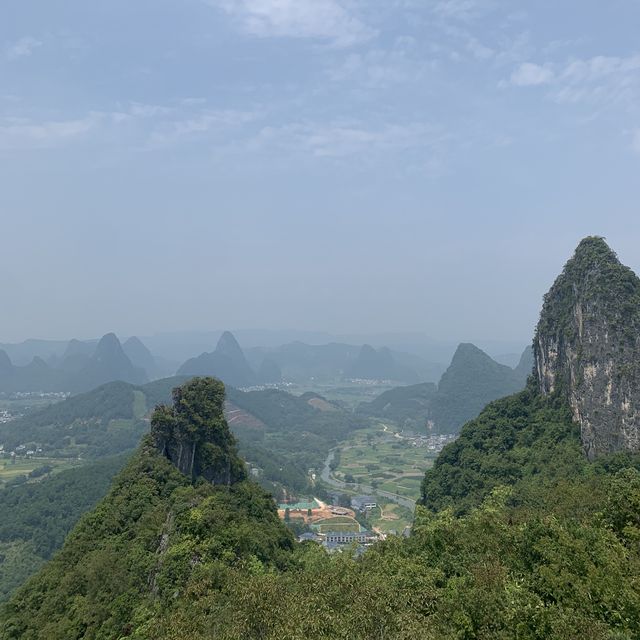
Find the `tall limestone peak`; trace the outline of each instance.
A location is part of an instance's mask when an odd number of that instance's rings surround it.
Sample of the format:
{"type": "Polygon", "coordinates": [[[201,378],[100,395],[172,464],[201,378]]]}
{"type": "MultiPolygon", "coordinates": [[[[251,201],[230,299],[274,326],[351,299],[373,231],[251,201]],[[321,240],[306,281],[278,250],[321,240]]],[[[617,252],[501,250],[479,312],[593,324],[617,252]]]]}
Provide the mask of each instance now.
{"type": "Polygon", "coordinates": [[[118,380],[134,384],[138,384],[147,381],[144,371],[135,368],[125,353],[119,340],[115,334],[109,333],[100,339],[91,358],[74,375],[70,387],[75,391],[87,391],[106,383],[118,380]]]}
{"type": "Polygon", "coordinates": [[[149,377],[154,377],[158,368],[154,356],[144,343],[138,337],[134,336],[127,339],[122,345],[123,350],[134,366],[144,370],[149,377]]]}
{"type": "Polygon", "coordinates": [[[582,443],[588,458],[623,450],[640,451],[640,279],[628,268],[622,264],[602,237],[588,237],[583,239],[546,296],[534,340],[536,374],[540,392],[546,395],[563,394],[570,404],[574,418],[581,428],[582,443]]]}
{"type": "Polygon", "coordinates": [[[183,364],[178,371],[177,375],[215,376],[228,385],[241,388],[250,386],[256,382],[256,377],[235,337],[229,331],[225,331],[220,338],[214,352],[202,354],[196,358],[192,358],[183,364]]]}
{"type": "Polygon", "coordinates": [[[378,350],[368,344],[364,344],[361,348],[357,358],[348,371],[348,377],[352,378],[373,379],[392,379],[396,378],[395,363],[393,356],[388,348],[383,347],[378,350]]]}
{"type": "Polygon", "coordinates": [[[96,347],[93,357],[94,360],[104,362],[116,362],[120,364],[125,362],[126,356],[122,348],[120,341],[114,333],[107,333],[101,338],[96,347]]]}
{"type": "Polygon", "coordinates": [[[515,392],[521,389],[523,385],[514,370],[493,360],[490,356],[473,344],[469,343],[460,343],[448,368],[442,376],[438,386],[438,392],[431,403],[428,418],[438,432],[455,432],[466,422],[476,416],[488,402],[515,392]]]}
{"type": "Polygon", "coordinates": [[[232,358],[240,357],[244,358],[244,355],[240,346],[234,335],[229,331],[225,331],[219,339],[215,350],[232,358]]]}
{"type": "Polygon", "coordinates": [[[245,478],[244,465],[238,456],[235,439],[228,426],[223,411],[224,407],[225,389],[223,383],[210,377],[193,379],[173,390],[173,406],[159,405],[151,418],[151,435],[158,451],[173,463],[176,468],[193,481],[201,477],[214,484],[230,485],[245,478]]]}

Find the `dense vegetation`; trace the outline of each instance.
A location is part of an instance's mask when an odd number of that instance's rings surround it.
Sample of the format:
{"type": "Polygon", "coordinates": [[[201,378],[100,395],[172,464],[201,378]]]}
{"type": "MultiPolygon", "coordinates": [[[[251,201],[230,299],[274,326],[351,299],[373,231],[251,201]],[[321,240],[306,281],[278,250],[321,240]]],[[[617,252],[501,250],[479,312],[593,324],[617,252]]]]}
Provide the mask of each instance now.
{"type": "Polygon", "coordinates": [[[448,509],[434,515],[425,509],[419,510],[411,539],[392,538],[376,546],[357,561],[347,553],[331,557],[314,545],[295,546],[275,516],[272,502],[254,485],[244,482],[225,489],[200,482],[192,485],[150,446],[144,445],[96,511],[82,520],[60,554],[12,600],[0,616],[2,639],[54,640],[135,638],[139,640],[223,639],[412,639],[511,638],[572,640],[578,637],[606,640],[636,638],[640,632],[640,474],[632,468],[585,478],[569,478],[543,489],[535,499],[513,505],[513,489],[495,488],[480,507],[459,518],[448,509]]]}
{"type": "Polygon", "coordinates": [[[161,404],[156,407],[151,417],[151,438],[159,452],[172,462],[181,473],[193,480],[201,478],[218,485],[230,485],[246,478],[245,462],[238,456],[236,438],[229,429],[224,413],[225,391],[223,383],[211,377],[196,377],[173,389],[171,405],[161,404]]]}
{"type": "Polygon", "coordinates": [[[292,493],[298,495],[306,495],[313,492],[307,471],[291,454],[289,457],[255,444],[239,442],[239,453],[256,471],[256,481],[265,489],[272,494],[277,502],[281,502],[292,493]]]}
{"type": "Polygon", "coordinates": [[[84,467],[65,471],[39,482],[10,487],[0,491],[0,576],[0,601],[4,600],[61,547],[66,536],[82,515],[93,507],[106,493],[114,476],[125,464],[126,456],[118,456],[94,462],[84,467]]]}
{"type": "Polygon", "coordinates": [[[296,639],[456,639],[465,638],[574,640],[578,637],[607,640],[636,638],[640,632],[640,594],[637,581],[640,569],[638,549],[640,475],[630,470],[591,485],[586,491],[570,483],[548,495],[550,506],[525,512],[507,506],[509,491],[496,490],[480,508],[464,518],[456,518],[447,510],[436,516],[420,511],[410,540],[391,538],[356,560],[345,554],[329,558],[312,546],[296,552],[296,567],[280,574],[234,571],[216,588],[199,579],[190,581],[183,598],[161,614],[147,630],[133,637],[168,639],[188,638],[263,639],[277,640],[296,639]]]}
{"type": "Polygon", "coordinates": [[[632,341],[637,339],[638,319],[640,312],[640,278],[629,268],[621,264],[615,253],[601,237],[592,236],[583,239],[546,296],[537,333],[552,333],[571,338],[575,330],[572,322],[576,293],[579,294],[585,305],[596,304],[600,312],[606,317],[612,329],[628,332],[632,341]],[[580,286],[580,291],[576,292],[576,286],[580,286]]]}
{"type": "Polygon", "coordinates": [[[313,406],[306,399],[273,389],[261,391],[243,392],[232,389],[227,389],[227,399],[235,406],[247,412],[259,420],[264,426],[244,425],[233,422],[232,426],[241,443],[249,445],[257,445],[284,457],[300,469],[319,468],[330,449],[340,441],[346,439],[353,430],[366,426],[366,420],[334,406],[331,411],[324,411],[313,406]]]}
{"type": "Polygon", "coordinates": [[[541,482],[557,477],[574,477],[586,467],[580,444],[579,429],[573,422],[569,408],[559,399],[545,399],[529,386],[524,392],[490,403],[477,418],[465,425],[456,441],[444,448],[433,467],[426,473],[422,488],[422,503],[435,512],[451,506],[459,514],[479,505],[496,486],[514,484],[523,479],[533,478],[541,482]]]}
{"type": "MultiPolygon", "coordinates": [[[[358,639],[551,638],[630,639],[640,635],[640,475],[635,458],[618,456],[592,464],[586,462],[567,406],[559,399],[540,398],[533,385],[520,394],[491,404],[478,419],[465,427],[459,441],[445,450],[436,468],[425,478],[426,508],[420,506],[411,539],[391,538],[356,560],[349,553],[331,557],[314,545],[297,546],[278,519],[271,498],[247,480],[219,486],[178,472],[157,437],[148,437],[96,510],[81,521],[59,554],[35,577],[19,590],[0,615],[0,638],[32,640],[117,639],[121,638],[154,639],[358,639]]],[[[193,441],[224,428],[220,394],[216,391],[202,414],[197,402],[188,401],[190,419],[182,427],[193,441]]]]}
{"type": "MultiPolygon", "coordinates": [[[[116,480],[109,494],[91,514],[85,516],[60,552],[41,573],[21,589],[6,608],[0,637],[28,639],[117,638],[130,635],[134,629],[144,628],[157,612],[175,600],[177,584],[183,585],[196,576],[214,587],[232,569],[256,573],[285,568],[292,563],[293,538],[279,520],[272,499],[255,484],[245,481],[215,486],[198,476],[185,476],[168,460],[167,449],[159,441],[163,426],[157,414],[153,433],[144,440],[139,451],[116,480]]],[[[229,444],[224,454],[233,454],[233,440],[222,418],[222,399],[216,395],[201,398],[197,379],[179,391],[174,408],[182,438],[186,435],[199,445],[206,458],[221,440],[229,444]]],[[[209,467],[202,464],[193,468],[208,471],[209,467]]],[[[219,383],[204,381],[208,388],[219,383]]],[[[214,458],[223,466],[224,460],[214,458]]]]}
{"type": "MultiPolygon", "coordinates": [[[[6,450],[10,450],[21,444],[34,442],[49,450],[64,451],[72,445],[72,439],[77,444],[87,444],[90,449],[104,451],[101,455],[118,453],[127,448],[135,448],[143,432],[139,429],[132,435],[130,444],[119,449],[120,443],[112,440],[111,436],[117,439],[117,434],[110,433],[108,439],[105,427],[113,420],[134,420],[135,387],[123,382],[113,382],[90,392],[74,396],[17,420],[2,425],[0,436],[6,450]]],[[[94,457],[98,451],[92,451],[94,457]]]]}

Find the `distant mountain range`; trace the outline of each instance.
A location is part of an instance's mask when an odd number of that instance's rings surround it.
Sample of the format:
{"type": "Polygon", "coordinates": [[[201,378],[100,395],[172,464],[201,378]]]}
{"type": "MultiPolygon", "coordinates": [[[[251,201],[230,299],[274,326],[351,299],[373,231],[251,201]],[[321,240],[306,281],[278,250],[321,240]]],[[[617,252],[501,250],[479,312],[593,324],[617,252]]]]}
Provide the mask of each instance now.
{"type": "MultiPolygon", "coordinates": [[[[15,345],[0,345],[0,392],[31,391],[65,391],[76,393],[90,389],[92,384],[121,380],[137,383],[174,375],[212,375],[235,387],[244,388],[287,381],[297,383],[318,382],[323,383],[357,379],[386,381],[411,385],[439,380],[446,368],[444,364],[430,361],[419,355],[372,344],[357,345],[335,342],[317,345],[296,341],[276,346],[251,347],[243,350],[232,332],[226,331],[221,334],[214,349],[189,358],[181,365],[158,357],[149,345],[151,339],[131,337],[122,343],[111,333],[101,339],[84,341],[73,339],[67,342],[31,340],[15,345]]],[[[516,370],[530,371],[532,354],[528,355],[516,370]]],[[[512,354],[501,358],[514,364],[518,357],[512,354]]]]}
{"type": "MultiPolygon", "coordinates": [[[[61,357],[52,354],[48,363],[37,355],[29,364],[22,366],[14,365],[6,351],[0,350],[0,392],[66,391],[76,393],[90,390],[111,381],[121,381],[136,384],[145,383],[148,379],[148,375],[144,368],[136,366],[127,355],[116,335],[111,333],[105,335],[95,346],[75,340],[70,341],[61,357]]],[[[142,353],[135,342],[129,345],[130,352],[135,354],[137,362],[142,353]]],[[[147,356],[152,359],[150,352],[147,356]]]]}
{"type": "Polygon", "coordinates": [[[210,353],[204,353],[197,357],[190,359],[179,368],[177,374],[179,376],[215,376],[225,383],[235,387],[248,387],[258,382],[258,377],[249,364],[240,346],[233,335],[229,332],[225,332],[220,338],[215,350],[210,353]]]}
{"type": "Polygon", "coordinates": [[[215,350],[187,360],[177,371],[177,375],[185,376],[202,375],[213,375],[229,385],[240,388],[279,382],[283,380],[301,382],[310,380],[321,381],[334,381],[348,379],[391,380],[400,383],[414,383],[427,379],[437,379],[443,370],[443,366],[426,362],[419,357],[401,353],[395,353],[384,347],[376,349],[370,345],[357,346],[335,343],[320,345],[311,345],[300,342],[294,342],[274,348],[254,348],[243,351],[231,332],[224,332],[220,338],[215,350]]]}
{"type": "Polygon", "coordinates": [[[533,350],[528,346],[515,369],[498,363],[473,344],[464,343],[459,345],[450,365],[443,375],[438,385],[426,383],[396,388],[383,393],[371,402],[361,403],[356,411],[360,414],[392,420],[404,428],[422,430],[425,426],[437,432],[444,433],[456,432],[469,420],[474,419],[488,402],[511,394],[524,388],[527,378],[533,371],[533,350]]]}

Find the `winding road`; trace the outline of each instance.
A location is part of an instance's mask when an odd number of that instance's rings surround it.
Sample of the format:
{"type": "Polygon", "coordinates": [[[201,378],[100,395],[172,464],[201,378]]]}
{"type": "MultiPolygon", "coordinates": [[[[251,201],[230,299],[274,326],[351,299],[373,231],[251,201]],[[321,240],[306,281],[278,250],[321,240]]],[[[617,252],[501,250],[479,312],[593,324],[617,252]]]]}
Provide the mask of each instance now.
{"type": "MultiPolygon", "coordinates": [[[[371,487],[367,485],[359,484],[360,489],[362,492],[384,497],[413,511],[416,505],[414,501],[403,496],[371,487]]],[[[329,453],[324,465],[321,475],[322,480],[333,487],[341,489],[348,489],[352,487],[348,484],[333,477],[330,466],[335,456],[336,449],[332,449],[329,453]]]]}

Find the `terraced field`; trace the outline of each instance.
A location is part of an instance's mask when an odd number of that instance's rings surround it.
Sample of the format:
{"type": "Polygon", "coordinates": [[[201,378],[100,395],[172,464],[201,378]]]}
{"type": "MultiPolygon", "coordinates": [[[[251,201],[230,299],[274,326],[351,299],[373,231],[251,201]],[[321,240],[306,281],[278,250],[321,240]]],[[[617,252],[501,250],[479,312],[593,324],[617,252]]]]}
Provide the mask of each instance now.
{"type": "Polygon", "coordinates": [[[390,429],[380,423],[368,429],[355,432],[352,438],[340,448],[340,463],[334,474],[336,478],[345,481],[352,481],[356,484],[364,484],[412,499],[418,499],[420,484],[425,472],[433,463],[435,455],[424,447],[415,447],[408,441],[394,435],[390,429]]]}
{"type": "Polygon", "coordinates": [[[76,460],[50,458],[42,458],[20,459],[13,464],[9,458],[0,459],[0,489],[7,483],[23,476],[29,477],[29,474],[35,470],[46,466],[52,468],[51,472],[55,473],[60,471],[81,464],[76,460]]]}

